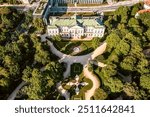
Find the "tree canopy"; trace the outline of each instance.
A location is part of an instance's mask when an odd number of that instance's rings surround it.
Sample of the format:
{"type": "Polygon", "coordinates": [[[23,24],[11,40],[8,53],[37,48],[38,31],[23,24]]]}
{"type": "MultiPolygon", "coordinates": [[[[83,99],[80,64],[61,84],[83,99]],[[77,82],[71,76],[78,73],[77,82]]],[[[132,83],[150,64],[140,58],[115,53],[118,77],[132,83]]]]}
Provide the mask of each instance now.
{"type": "MultiPolygon", "coordinates": [[[[107,17],[104,23],[107,28],[108,32],[105,36],[105,37],[107,44],[107,48],[104,54],[102,55],[105,63],[107,66],[100,69],[95,68],[97,69],[95,71],[97,75],[99,75],[103,85],[101,88],[106,91],[109,92],[108,98],[115,94],[116,95],[122,95],[124,100],[125,99],[149,99],[150,97],[148,95],[150,94],[149,90],[150,82],[149,84],[150,65],[149,60],[143,52],[144,50],[149,48],[150,36],[149,38],[150,27],[149,23],[150,15],[149,13],[143,13],[137,18],[135,18],[135,13],[141,9],[143,9],[141,3],[139,3],[131,7],[125,7],[123,6],[117,9],[111,16],[107,17]],[[125,92],[126,96],[123,96],[125,92]],[[131,77],[128,79],[129,75],[131,77]]],[[[101,62],[101,59],[95,59],[100,62],[101,62]]]]}
{"type": "Polygon", "coordinates": [[[63,68],[62,64],[61,64],[57,62],[58,58],[51,53],[48,44],[45,42],[41,42],[41,39],[33,33],[34,34],[32,34],[28,32],[27,34],[22,32],[18,36],[17,33],[13,30],[17,30],[18,28],[24,20],[23,21],[22,16],[27,15],[28,15],[26,19],[25,20],[32,23],[32,19],[30,18],[29,14],[25,14],[20,12],[15,9],[3,7],[1,8],[0,9],[0,60],[0,90],[1,94],[0,99],[6,99],[9,94],[23,81],[25,81],[28,85],[25,86],[20,92],[20,94],[24,96],[24,98],[29,99],[51,99],[52,97],[53,96],[49,97],[49,96],[52,92],[55,83],[59,81],[63,78],[63,68]]]}

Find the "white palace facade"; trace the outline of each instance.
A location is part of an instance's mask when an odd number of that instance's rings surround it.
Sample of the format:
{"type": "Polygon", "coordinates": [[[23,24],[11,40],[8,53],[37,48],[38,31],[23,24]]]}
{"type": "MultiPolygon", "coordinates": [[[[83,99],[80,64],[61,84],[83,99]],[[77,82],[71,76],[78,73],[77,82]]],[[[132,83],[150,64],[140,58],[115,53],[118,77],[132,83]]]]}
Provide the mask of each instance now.
{"type": "Polygon", "coordinates": [[[76,2],[80,4],[99,4],[103,3],[104,0],[56,0],[56,3],[63,4],[69,3],[70,4],[74,4],[76,2]]]}
{"type": "Polygon", "coordinates": [[[90,38],[90,39],[94,37],[103,37],[105,31],[105,27],[102,22],[103,16],[95,17],[83,17],[75,15],[71,17],[53,17],[48,20],[50,20],[50,24],[47,27],[47,32],[50,37],[57,36],[55,35],[60,35],[61,37],[68,38],[73,39],[71,38],[79,39],[84,37],[85,38],[90,38]]]}
{"type": "Polygon", "coordinates": [[[31,0],[19,0],[24,4],[30,4],[31,0]]]}

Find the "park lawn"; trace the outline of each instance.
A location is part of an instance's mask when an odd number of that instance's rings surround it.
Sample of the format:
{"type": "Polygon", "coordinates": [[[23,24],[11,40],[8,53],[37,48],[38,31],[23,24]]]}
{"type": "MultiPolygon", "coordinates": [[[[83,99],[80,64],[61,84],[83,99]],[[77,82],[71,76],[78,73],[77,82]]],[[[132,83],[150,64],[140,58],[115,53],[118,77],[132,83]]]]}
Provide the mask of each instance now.
{"type": "Polygon", "coordinates": [[[81,47],[82,51],[76,54],[76,56],[83,55],[85,55],[94,51],[94,48],[92,46],[92,42],[83,42],[80,47],[81,47]]]}
{"type": "Polygon", "coordinates": [[[60,51],[65,54],[68,54],[74,56],[85,55],[95,50],[94,49],[92,46],[92,41],[63,41],[65,40],[61,41],[54,42],[54,46],[60,51]],[[80,48],[80,52],[76,53],[75,54],[73,50],[74,48],[75,47],[79,47],[80,48]]]}
{"type": "MultiPolygon", "coordinates": [[[[86,91],[91,89],[93,86],[93,84],[91,80],[85,77],[84,78],[83,72],[79,74],[79,82],[85,82],[89,84],[86,86],[79,86],[79,88],[80,90],[78,95],[75,94],[71,96],[71,99],[74,100],[85,100],[85,93],[86,91]]],[[[71,88],[71,86],[66,85],[62,86],[67,90],[70,90],[71,88]]],[[[76,77],[72,77],[73,79],[69,81],[72,82],[75,78],[76,77]]],[[[75,89],[74,90],[75,92],[75,89]]]]}
{"type": "Polygon", "coordinates": [[[74,100],[85,100],[85,93],[86,91],[91,89],[93,86],[93,84],[91,80],[85,77],[84,78],[83,69],[83,65],[82,65],[79,63],[75,63],[71,65],[71,78],[72,79],[68,80],[68,82],[64,82],[62,86],[63,86],[63,88],[67,90],[71,90],[72,89],[73,93],[75,91],[75,86],[69,86],[66,84],[69,82],[73,82],[75,81],[75,76],[78,75],[79,75],[79,82],[85,82],[89,84],[86,86],[79,86],[79,88],[80,90],[78,95],[74,94],[71,96],[71,99],[74,100]],[[73,87],[74,87],[74,89],[71,88],[73,87]]]}
{"type": "Polygon", "coordinates": [[[79,95],[73,95],[72,98],[74,100],[82,100],[80,99],[85,100],[85,92],[86,92],[92,88],[93,86],[93,84],[91,80],[87,78],[83,77],[80,77],[80,83],[81,81],[84,82],[88,83],[88,85],[83,87],[81,86],[79,87],[80,91],[79,90],[79,95]]]}
{"type": "Polygon", "coordinates": [[[82,73],[83,69],[83,65],[79,63],[73,63],[71,66],[71,76],[73,79],[76,75],[80,75],[82,73]]]}
{"type": "Polygon", "coordinates": [[[59,50],[60,50],[67,45],[68,42],[66,41],[58,41],[53,43],[55,47],[59,50]]]}
{"type": "Polygon", "coordinates": [[[114,14],[114,12],[105,12],[104,15],[107,16],[113,16],[114,14]]]}

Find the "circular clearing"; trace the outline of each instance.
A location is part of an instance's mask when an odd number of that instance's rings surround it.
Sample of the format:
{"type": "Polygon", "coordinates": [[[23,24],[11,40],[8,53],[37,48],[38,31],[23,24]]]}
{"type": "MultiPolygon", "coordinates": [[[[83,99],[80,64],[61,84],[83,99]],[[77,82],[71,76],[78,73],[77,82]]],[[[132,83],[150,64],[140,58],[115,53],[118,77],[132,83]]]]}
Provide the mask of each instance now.
{"type": "Polygon", "coordinates": [[[73,51],[76,53],[80,52],[80,48],[79,47],[75,47],[74,46],[73,51]]]}

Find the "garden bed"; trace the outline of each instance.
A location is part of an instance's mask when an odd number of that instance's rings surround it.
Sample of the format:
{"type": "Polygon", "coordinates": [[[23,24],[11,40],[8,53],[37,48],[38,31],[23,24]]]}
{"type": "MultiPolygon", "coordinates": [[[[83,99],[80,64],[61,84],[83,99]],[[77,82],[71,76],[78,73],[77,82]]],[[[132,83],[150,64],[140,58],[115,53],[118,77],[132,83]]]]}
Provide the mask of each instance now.
{"type": "MultiPolygon", "coordinates": [[[[73,82],[74,82],[75,78],[76,77],[71,76],[72,79],[68,78],[70,79],[67,80],[68,82],[64,82],[63,84],[63,88],[67,90],[72,94],[71,97],[72,100],[85,100],[85,92],[89,90],[93,87],[93,84],[91,80],[85,77],[84,78],[83,71],[81,74],[80,72],[79,79],[80,84],[81,82],[85,82],[89,84],[85,86],[81,86],[81,84],[79,87],[80,91],[79,89],[79,93],[77,96],[75,93],[75,86],[70,86],[66,84],[69,82],[73,82]]],[[[77,65],[76,63],[75,65],[77,65]]]]}
{"type": "Polygon", "coordinates": [[[81,41],[56,41],[55,43],[54,41],[54,46],[60,51],[65,54],[74,56],[85,55],[94,51],[94,48],[92,46],[92,42],[90,41],[83,41],[85,42],[81,41]],[[80,51],[78,53],[74,52],[74,48],[77,47],[81,48],[80,49],[80,51]]]}
{"type": "Polygon", "coordinates": [[[71,66],[71,77],[75,77],[76,75],[80,75],[82,73],[83,69],[83,65],[79,63],[73,63],[71,66]]]}

